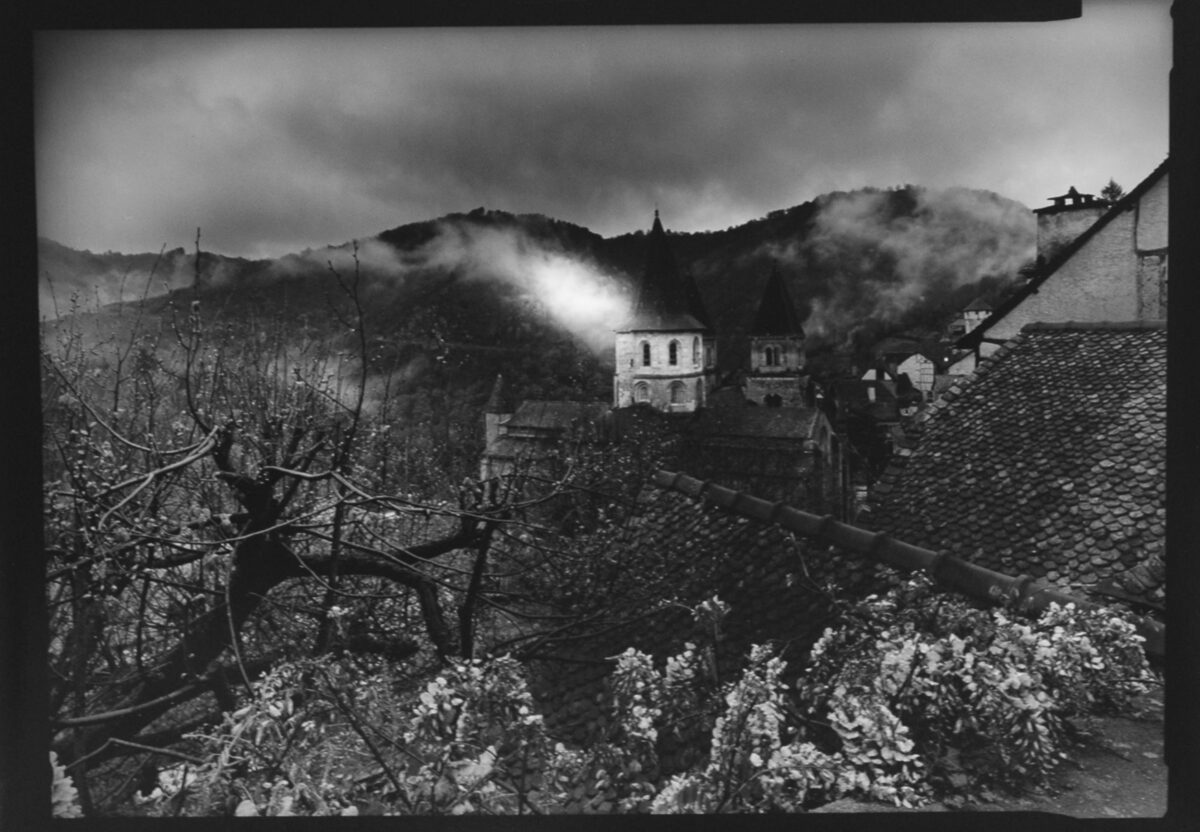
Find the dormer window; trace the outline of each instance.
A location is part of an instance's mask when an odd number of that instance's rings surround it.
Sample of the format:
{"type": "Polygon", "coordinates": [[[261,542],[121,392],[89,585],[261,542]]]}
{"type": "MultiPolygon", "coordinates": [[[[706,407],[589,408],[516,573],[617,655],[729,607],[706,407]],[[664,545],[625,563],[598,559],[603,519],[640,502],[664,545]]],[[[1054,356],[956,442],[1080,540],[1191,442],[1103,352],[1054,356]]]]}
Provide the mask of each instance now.
{"type": "Polygon", "coordinates": [[[649,342],[643,341],[641,345],[642,357],[642,366],[651,366],[651,346],[649,342]]]}

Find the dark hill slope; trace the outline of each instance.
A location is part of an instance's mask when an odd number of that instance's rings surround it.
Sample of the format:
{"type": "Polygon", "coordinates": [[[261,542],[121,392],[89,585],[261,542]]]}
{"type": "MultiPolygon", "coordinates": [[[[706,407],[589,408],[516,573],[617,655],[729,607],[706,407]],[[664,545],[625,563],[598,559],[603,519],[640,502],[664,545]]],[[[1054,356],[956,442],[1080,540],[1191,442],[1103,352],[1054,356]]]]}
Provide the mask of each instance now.
{"type": "MultiPolygon", "coordinates": [[[[203,253],[197,281],[195,258],[180,248],[160,255],[91,254],[41,240],[41,271],[52,280],[62,308],[62,290],[90,288],[99,299],[151,297],[143,313],[164,322],[197,298],[207,320],[231,322],[248,332],[282,324],[296,335],[341,350],[353,343],[342,317],[352,310],[333,270],[346,282],[357,276],[376,369],[401,367],[405,391],[449,385],[466,408],[481,406],[493,376],[502,371],[519,384],[514,395],[605,399],[609,394],[608,322],[592,323],[590,334],[556,314],[556,294],[577,305],[596,304],[583,291],[597,289],[600,300],[628,285],[642,270],[644,231],[605,239],[582,227],[542,216],[478,210],[400,226],[351,244],[256,261],[203,253]]],[[[720,333],[723,368],[740,367],[745,355],[744,330],[752,321],[766,277],[777,268],[796,302],[811,343],[843,343],[858,336],[942,321],[977,296],[1001,289],[1033,254],[1034,219],[1025,207],[991,193],[966,190],[934,191],[910,187],[886,191],[870,189],[834,194],[723,231],[670,234],[678,262],[693,275],[720,333]]],[[[107,309],[95,321],[130,318],[107,309]]]]}

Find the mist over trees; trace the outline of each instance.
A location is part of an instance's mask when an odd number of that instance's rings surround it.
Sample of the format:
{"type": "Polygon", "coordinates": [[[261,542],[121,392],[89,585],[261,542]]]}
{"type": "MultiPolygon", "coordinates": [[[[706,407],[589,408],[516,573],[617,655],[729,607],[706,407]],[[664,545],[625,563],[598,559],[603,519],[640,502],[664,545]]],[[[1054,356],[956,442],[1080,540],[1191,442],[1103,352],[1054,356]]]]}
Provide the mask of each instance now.
{"type": "MultiPolygon", "coordinates": [[[[1004,285],[1032,258],[1035,232],[1032,214],[1022,205],[992,193],[965,189],[935,190],[908,186],[833,193],[724,231],[670,234],[680,266],[690,271],[732,350],[727,360],[740,360],[739,334],[753,314],[762,285],[773,268],[779,268],[798,304],[809,336],[842,344],[867,320],[898,328],[952,314],[975,297],[981,281],[1004,285]]],[[[398,227],[359,243],[358,256],[371,301],[368,311],[398,323],[425,315],[478,343],[502,344],[514,335],[478,311],[492,309],[498,296],[519,306],[503,310],[523,323],[537,313],[604,353],[608,334],[628,300],[628,284],[642,269],[642,231],[606,239],[578,226],[545,217],[478,208],[466,213],[398,227]],[[591,318],[571,318],[566,300],[581,293],[590,300],[591,318]]],[[[156,257],[77,253],[46,240],[40,241],[44,294],[54,286],[59,307],[65,310],[72,291],[89,282],[101,288],[79,295],[84,305],[97,293],[103,302],[117,298],[120,284],[157,294],[191,284],[182,248],[167,253],[149,286],[144,279],[156,257]]],[[[249,261],[206,254],[205,287],[261,295],[272,303],[296,302],[298,314],[322,315],[324,304],[316,287],[329,264],[348,268],[349,244],[293,254],[273,261],[249,261]]],[[[54,314],[43,298],[43,315],[54,314]]]]}

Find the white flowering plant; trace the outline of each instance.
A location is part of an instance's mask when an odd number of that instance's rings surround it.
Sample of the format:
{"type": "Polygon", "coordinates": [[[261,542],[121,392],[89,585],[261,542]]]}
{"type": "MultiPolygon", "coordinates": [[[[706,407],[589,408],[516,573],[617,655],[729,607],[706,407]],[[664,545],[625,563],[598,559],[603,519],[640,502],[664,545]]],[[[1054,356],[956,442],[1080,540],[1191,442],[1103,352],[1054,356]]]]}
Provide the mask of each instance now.
{"type": "MultiPolygon", "coordinates": [[[[418,678],[403,676],[394,665],[379,660],[375,673],[333,656],[282,663],[264,677],[215,730],[192,736],[203,747],[205,764],[188,770],[173,793],[163,795],[146,813],[175,812],[185,799],[191,815],[230,811],[240,815],[349,814],[368,810],[389,814],[707,813],[803,811],[842,797],[916,807],[932,799],[969,796],[998,785],[1020,787],[1043,781],[1065,759],[1075,718],[1123,711],[1155,680],[1130,620],[1111,611],[1053,606],[1036,621],[1016,618],[1003,609],[983,609],[936,589],[928,579],[917,578],[843,608],[841,617],[813,646],[809,664],[795,686],[784,681],[787,664],[772,645],[753,646],[737,678],[717,679],[711,644],[690,643],[662,663],[633,647],[616,656],[599,720],[601,735],[587,747],[570,747],[552,738],[527,684],[525,666],[509,656],[452,662],[418,678]]],[[[709,636],[718,635],[728,607],[713,598],[693,612],[709,636]]],[[[62,811],[69,811],[68,789],[60,788],[62,811]]]]}
{"type": "Polygon", "coordinates": [[[1155,680],[1131,621],[1113,611],[1053,605],[1037,620],[1017,620],[1002,608],[984,609],[938,590],[927,577],[907,580],[883,596],[872,596],[846,610],[840,627],[828,629],[812,649],[810,666],[798,686],[803,707],[828,722],[844,754],[867,779],[863,784],[870,795],[909,804],[935,791],[966,792],[997,783],[1015,785],[1043,781],[1066,756],[1071,725],[1066,720],[1095,713],[1120,713],[1155,680]]]}
{"type": "Polygon", "coordinates": [[[64,766],[60,764],[56,752],[50,750],[50,763],[52,772],[51,795],[51,802],[52,816],[56,818],[67,818],[82,817],[82,810],[79,804],[78,791],[71,777],[67,774],[64,766]]]}

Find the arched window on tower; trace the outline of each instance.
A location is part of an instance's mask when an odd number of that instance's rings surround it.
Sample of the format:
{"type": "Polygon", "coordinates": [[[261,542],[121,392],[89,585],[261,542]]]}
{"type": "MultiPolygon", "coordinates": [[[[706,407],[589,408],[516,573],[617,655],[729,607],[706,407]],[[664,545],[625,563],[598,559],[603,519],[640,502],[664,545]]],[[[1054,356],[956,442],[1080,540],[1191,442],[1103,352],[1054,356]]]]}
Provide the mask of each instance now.
{"type": "Polygon", "coordinates": [[[693,365],[699,367],[701,362],[701,341],[699,337],[695,337],[693,341],[693,365]]]}
{"type": "Polygon", "coordinates": [[[674,366],[678,364],[679,343],[677,340],[672,340],[669,345],[668,356],[668,361],[669,365],[674,366]]]}
{"type": "Polygon", "coordinates": [[[765,366],[773,367],[779,365],[779,348],[774,345],[768,345],[763,347],[763,362],[765,366]]]}
{"type": "Polygon", "coordinates": [[[671,384],[669,390],[670,402],[672,405],[679,404],[687,403],[687,392],[686,387],[681,381],[676,381],[671,384]]]}
{"type": "Polygon", "coordinates": [[[648,384],[644,382],[639,382],[634,387],[633,393],[634,395],[634,401],[637,403],[645,403],[650,401],[650,389],[648,384]]]}
{"type": "Polygon", "coordinates": [[[647,341],[643,341],[641,344],[642,360],[642,366],[650,366],[651,362],[651,344],[647,341]]]}

